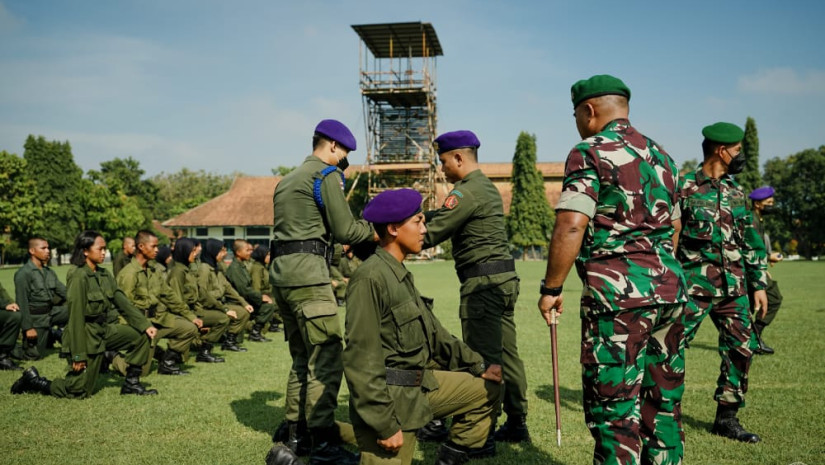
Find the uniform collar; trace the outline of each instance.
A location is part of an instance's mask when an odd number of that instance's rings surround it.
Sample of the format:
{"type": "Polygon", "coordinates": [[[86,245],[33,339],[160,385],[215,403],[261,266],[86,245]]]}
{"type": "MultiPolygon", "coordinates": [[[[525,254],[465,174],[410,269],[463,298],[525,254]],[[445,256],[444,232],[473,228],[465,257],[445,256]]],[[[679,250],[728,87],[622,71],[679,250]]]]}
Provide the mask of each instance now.
{"type": "Polygon", "coordinates": [[[701,185],[708,182],[712,183],[716,182],[721,183],[729,183],[732,179],[730,175],[726,173],[727,174],[722,175],[719,179],[715,179],[707,175],[702,168],[703,164],[702,162],[697,168],[695,175],[696,184],[701,185]]]}
{"type": "Polygon", "coordinates": [[[617,132],[626,130],[627,128],[631,126],[629,119],[625,118],[619,118],[608,122],[600,132],[608,131],[613,131],[617,132]]]}
{"type": "Polygon", "coordinates": [[[403,281],[409,272],[404,265],[396,260],[396,258],[379,246],[376,250],[376,255],[385,262],[386,262],[390,269],[395,275],[399,282],[403,281]]]}

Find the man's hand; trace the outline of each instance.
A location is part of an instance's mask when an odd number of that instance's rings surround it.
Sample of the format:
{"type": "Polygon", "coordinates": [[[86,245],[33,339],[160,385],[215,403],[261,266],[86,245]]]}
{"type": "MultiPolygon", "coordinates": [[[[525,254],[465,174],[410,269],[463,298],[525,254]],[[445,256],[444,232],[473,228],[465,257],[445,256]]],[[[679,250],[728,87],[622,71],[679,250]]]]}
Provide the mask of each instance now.
{"type": "Polygon", "coordinates": [[[553,319],[553,310],[556,314],[556,317],[560,316],[563,311],[562,303],[563,301],[563,293],[558,296],[542,295],[538,303],[538,307],[541,314],[549,327],[552,323],[553,319]]]}
{"type": "Polygon", "coordinates": [[[403,434],[401,430],[399,430],[392,436],[386,439],[377,439],[377,444],[384,449],[390,452],[397,452],[403,445],[403,434]]]}
{"type": "Polygon", "coordinates": [[[151,326],[145,330],[145,333],[152,339],[154,339],[157,334],[157,328],[153,327],[155,326],[151,326]]]}
{"type": "Polygon", "coordinates": [[[76,361],[72,362],[72,371],[76,373],[82,372],[82,371],[86,369],[86,361],[76,361]]]}
{"type": "Polygon", "coordinates": [[[251,305],[247,305],[244,307],[250,314],[254,312],[254,307],[251,305]]]}
{"type": "Polygon", "coordinates": [[[226,313],[226,315],[232,319],[237,319],[237,313],[233,310],[228,310],[226,313]]]}
{"type": "Polygon", "coordinates": [[[199,329],[203,327],[203,320],[199,318],[197,318],[193,320],[192,323],[196,325],[199,329]]]}
{"type": "Polygon", "coordinates": [[[772,265],[779,262],[783,260],[784,258],[781,253],[775,252],[774,252],[769,255],[768,260],[769,264],[772,265]]]}
{"type": "Polygon", "coordinates": [[[28,339],[32,340],[37,338],[37,332],[35,328],[31,328],[25,331],[25,337],[28,339]]]}
{"type": "Polygon", "coordinates": [[[497,383],[502,383],[502,368],[500,364],[493,364],[488,366],[485,372],[480,375],[485,380],[497,383]]]}
{"type": "Polygon", "coordinates": [[[262,297],[262,301],[265,303],[272,303],[273,301],[271,297],[269,295],[263,294],[262,297]]]}
{"type": "Polygon", "coordinates": [[[19,311],[19,307],[17,303],[12,302],[5,307],[6,310],[14,312],[19,311]]]}
{"type": "Polygon", "coordinates": [[[767,312],[768,308],[767,294],[765,290],[754,291],[753,297],[754,301],[754,313],[759,315],[759,318],[764,318],[767,312]]]}

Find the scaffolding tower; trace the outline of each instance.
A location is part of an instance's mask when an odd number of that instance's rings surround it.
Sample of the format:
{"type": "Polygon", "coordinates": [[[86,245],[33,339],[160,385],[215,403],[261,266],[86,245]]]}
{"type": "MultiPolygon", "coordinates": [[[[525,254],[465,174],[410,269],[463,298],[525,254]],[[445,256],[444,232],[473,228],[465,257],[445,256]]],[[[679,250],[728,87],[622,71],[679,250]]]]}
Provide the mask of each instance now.
{"type": "Polygon", "coordinates": [[[436,57],[444,55],[436,33],[431,23],[407,22],[351,26],[360,36],[359,55],[360,82],[367,142],[368,195],[372,197],[384,190],[410,186],[423,194],[425,209],[436,208],[435,197],[437,178],[440,174],[436,165],[437,160],[433,144],[436,134],[436,57]]]}

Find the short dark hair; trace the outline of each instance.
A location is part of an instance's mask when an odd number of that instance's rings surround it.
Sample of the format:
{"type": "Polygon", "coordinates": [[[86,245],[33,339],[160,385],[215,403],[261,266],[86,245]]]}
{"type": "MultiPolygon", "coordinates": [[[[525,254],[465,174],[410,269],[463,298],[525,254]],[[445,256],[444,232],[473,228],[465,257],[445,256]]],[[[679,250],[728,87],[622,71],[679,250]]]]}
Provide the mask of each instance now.
{"type": "Polygon", "coordinates": [[[147,243],[151,238],[155,238],[158,236],[151,231],[143,229],[137,232],[134,239],[136,245],[147,243]]]}
{"type": "Polygon", "coordinates": [[[97,237],[102,237],[102,235],[93,230],[87,230],[82,232],[75,238],[74,247],[70,261],[70,263],[78,267],[82,267],[86,265],[86,256],[84,255],[84,251],[88,250],[94,243],[97,237]]]}
{"type": "Polygon", "coordinates": [[[233,241],[233,243],[232,248],[234,253],[238,253],[237,252],[248,243],[246,240],[241,239],[237,239],[233,241]]]}
{"type": "Polygon", "coordinates": [[[314,133],[313,137],[312,138],[312,149],[315,150],[322,141],[332,142],[332,140],[319,133],[314,133]]]}
{"type": "Polygon", "coordinates": [[[30,249],[34,248],[37,242],[42,241],[47,243],[48,244],[47,240],[41,237],[37,236],[33,237],[28,240],[28,249],[30,249]]]}
{"type": "Polygon", "coordinates": [[[708,160],[706,159],[715,152],[717,148],[722,147],[726,148],[737,144],[726,144],[718,142],[705,138],[702,143],[703,156],[704,160],[708,160]]]}

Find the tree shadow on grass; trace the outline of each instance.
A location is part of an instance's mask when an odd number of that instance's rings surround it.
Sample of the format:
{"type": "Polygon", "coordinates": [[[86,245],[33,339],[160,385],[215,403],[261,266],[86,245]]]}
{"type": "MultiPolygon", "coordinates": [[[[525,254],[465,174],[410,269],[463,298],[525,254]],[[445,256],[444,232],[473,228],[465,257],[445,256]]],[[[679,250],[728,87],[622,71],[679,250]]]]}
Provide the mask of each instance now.
{"type": "Polygon", "coordinates": [[[698,419],[683,413],[682,416],[683,425],[688,426],[692,428],[697,430],[701,430],[709,432],[712,429],[713,423],[708,421],[698,419]]]}
{"type": "MultiPolygon", "coordinates": [[[[564,408],[577,411],[582,409],[582,389],[571,389],[560,386],[560,405],[564,408]]],[[[554,393],[552,385],[541,385],[535,391],[538,398],[550,403],[554,403],[554,393]]]]}
{"type": "Polygon", "coordinates": [[[275,391],[254,391],[250,397],[245,399],[233,400],[230,405],[239,422],[257,431],[273,434],[279,423],[284,419],[285,409],[282,405],[278,407],[269,404],[283,397],[283,394],[275,391]]]}

